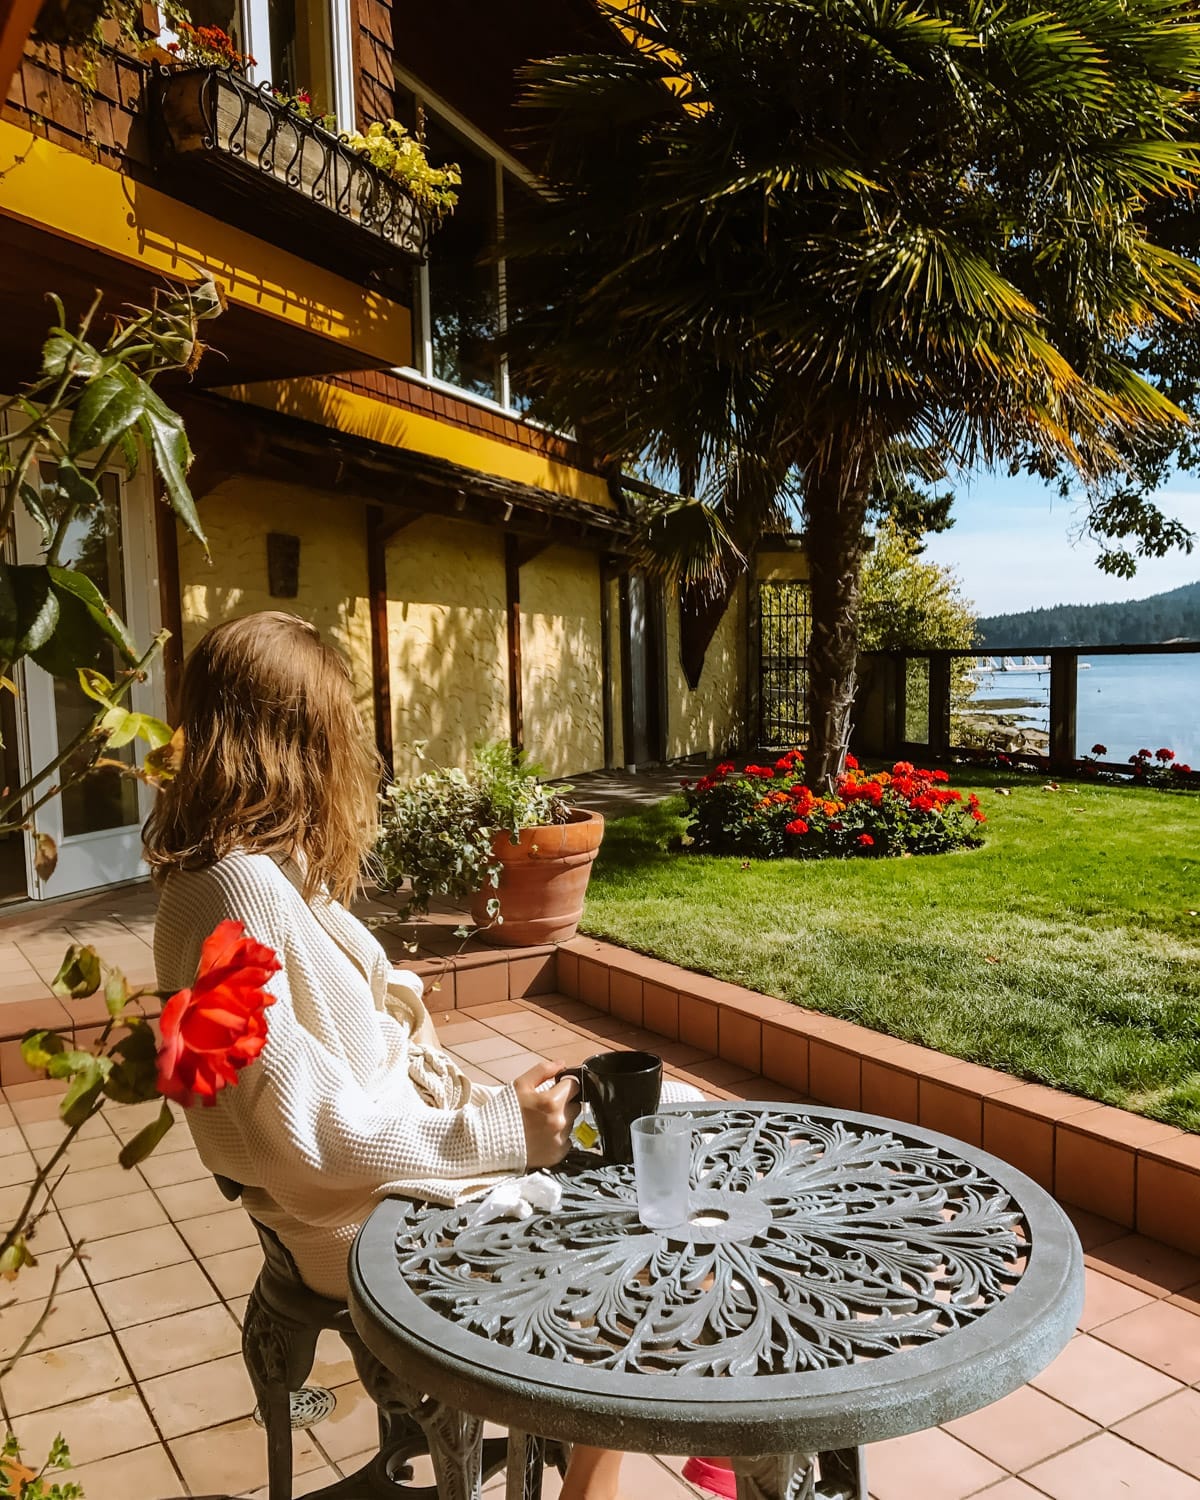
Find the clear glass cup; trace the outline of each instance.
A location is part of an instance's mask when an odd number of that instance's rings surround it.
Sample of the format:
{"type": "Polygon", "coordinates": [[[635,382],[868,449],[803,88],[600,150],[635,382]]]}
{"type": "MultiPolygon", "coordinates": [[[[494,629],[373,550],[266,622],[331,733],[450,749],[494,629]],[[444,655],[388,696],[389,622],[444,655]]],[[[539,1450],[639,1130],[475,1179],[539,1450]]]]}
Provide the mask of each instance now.
{"type": "Polygon", "coordinates": [[[675,1115],[655,1114],[641,1117],[632,1123],[631,1132],[639,1220],[649,1229],[671,1228],[687,1219],[689,1208],[689,1184],[692,1149],[691,1120],[675,1115]]]}

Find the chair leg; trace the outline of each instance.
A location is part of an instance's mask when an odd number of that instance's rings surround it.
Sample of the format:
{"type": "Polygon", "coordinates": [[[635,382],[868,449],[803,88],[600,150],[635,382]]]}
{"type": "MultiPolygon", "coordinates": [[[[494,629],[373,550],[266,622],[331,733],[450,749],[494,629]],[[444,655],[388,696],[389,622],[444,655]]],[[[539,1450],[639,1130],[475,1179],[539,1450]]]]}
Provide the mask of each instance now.
{"type": "Polygon", "coordinates": [[[292,1459],[291,1392],[302,1386],[314,1364],[318,1331],[311,1326],[291,1323],[268,1310],[255,1288],[251,1293],[243,1326],[242,1345],[244,1358],[266,1431],[268,1451],[268,1500],[292,1500],[292,1459]]]}

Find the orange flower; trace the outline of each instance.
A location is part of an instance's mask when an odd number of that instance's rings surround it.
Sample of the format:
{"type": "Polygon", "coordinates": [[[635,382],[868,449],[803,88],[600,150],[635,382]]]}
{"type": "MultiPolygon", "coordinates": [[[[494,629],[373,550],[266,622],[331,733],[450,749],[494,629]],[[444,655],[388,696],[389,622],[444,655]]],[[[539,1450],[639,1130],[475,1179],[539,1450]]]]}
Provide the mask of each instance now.
{"type": "Polygon", "coordinates": [[[275,952],[247,935],[242,922],[224,920],[203,943],[197,975],[192,988],[179,991],[165,1004],[160,1021],[162,1041],[158,1054],[158,1092],[188,1107],[198,1099],[211,1106],[221,1088],[236,1083],[238,1071],[260,1054],[268,1039],[264,1010],[275,1001],[263,988],[281,966],[275,952]]]}

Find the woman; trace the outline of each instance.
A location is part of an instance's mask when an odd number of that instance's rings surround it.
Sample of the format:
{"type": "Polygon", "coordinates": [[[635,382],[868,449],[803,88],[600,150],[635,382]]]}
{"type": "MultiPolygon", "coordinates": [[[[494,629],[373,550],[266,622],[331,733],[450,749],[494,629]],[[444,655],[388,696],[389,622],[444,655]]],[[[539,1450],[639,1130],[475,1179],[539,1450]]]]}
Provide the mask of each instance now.
{"type": "MultiPolygon", "coordinates": [[[[205,1167],[243,1184],[246,1211],[276,1232],[312,1290],[343,1300],[347,1294],[347,1255],[358,1228],[381,1199],[393,1193],[452,1204],[508,1176],[563,1160],[575,1112],[573,1079],[552,1083],[562,1064],[538,1064],[511,1084],[491,1090],[472,1083],[438,1045],[416,974],[392,968],[381,946],[346,908],[375,835],[378,766],[355,707],[346,663],[307,622],[269,611],[220,625],[203,637],[186,664],[180,708],[185,747],[179,773],[163,792],[145,829],[146,855],[160,884],[154,956],[159,986],[170,992],[192,984],[204,938],[223,920],[234,919],[279,955],[265,1049],[211,1108],[189,1110],[187,1118],[205,1167]]],[[[563,1487],[565,1500],[613,1500],[620,1454],[577,1448],[563,1487]]]]}

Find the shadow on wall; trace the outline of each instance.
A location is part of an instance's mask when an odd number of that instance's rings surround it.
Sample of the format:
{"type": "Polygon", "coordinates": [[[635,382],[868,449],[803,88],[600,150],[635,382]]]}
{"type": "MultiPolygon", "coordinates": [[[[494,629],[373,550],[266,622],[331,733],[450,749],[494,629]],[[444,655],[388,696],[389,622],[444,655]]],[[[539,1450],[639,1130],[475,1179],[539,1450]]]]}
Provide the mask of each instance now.
{"type": "Polygon", "coordinates": [[[669,700],[667,756],[672,759],[698,753],[715,754],[744,744],[747,730],[745,715],[746,627],[746,584],[740,583],[708,647],[699,684],[694,692],[690,689],[681,663],[679,608],[669,606],[666,611],[669,700]]]}
{"type": "Polygon", "coordinates": [[[294,613],[316,625],[325,639],[342,651],[350,662],[356,701],[369,723],[373,714],[372,661],[364,512],[360,502],[291,484],[236,476],[218,485],[198,503],[213,562],[207,563],[197,542],[179,529],[179,558],[184,652],[190,651],[206,630],[220,622],[262,610],[276,609],[294,613]],[[293,598],[271,595],[268,576],[267,534],[282,532],[300,539],[297,593],[293,598]]]}
{"type": "Polygon", "coordinates": [[[545,550],[524,566],[521,576],[522,667],[525,743],[531,755],[552,777],[568,777],[601,767],[604,762],[602,691],[603,687],[599,560],[596,554],[557,545],[545,550]]]}

